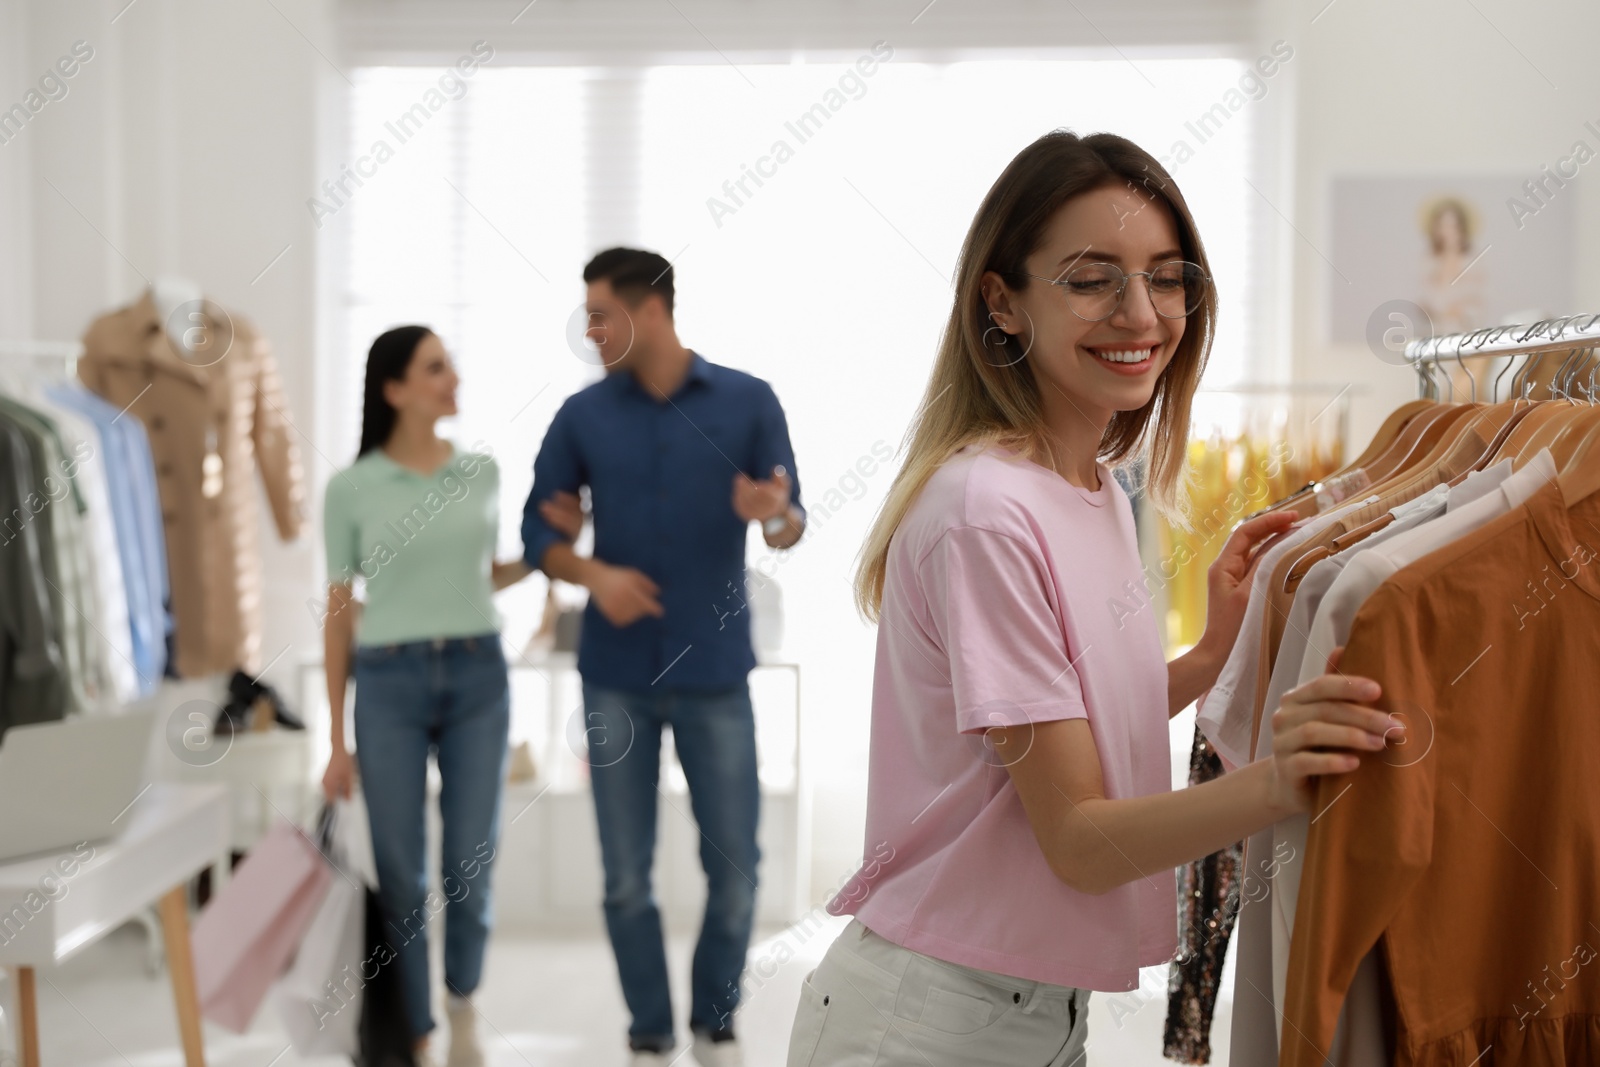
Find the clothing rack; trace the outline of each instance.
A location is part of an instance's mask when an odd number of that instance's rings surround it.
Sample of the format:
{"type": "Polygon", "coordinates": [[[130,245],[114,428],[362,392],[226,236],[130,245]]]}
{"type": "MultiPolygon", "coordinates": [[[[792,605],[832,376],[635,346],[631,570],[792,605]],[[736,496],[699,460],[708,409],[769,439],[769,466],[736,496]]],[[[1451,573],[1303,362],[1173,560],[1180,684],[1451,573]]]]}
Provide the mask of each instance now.
{"type": "Polygon", "coordinates": [[[0,362],[11,363],[30,363],[35,366],[51,363],[63,368],[68,379],[75,378],[78,361],[83,351],[82,343],[38,340],[0,340],[0,362]]]}
{"type": "MultiPolygon", "coordinates": [[[[1562,393],[1569,395],[1577,367],[1572,365],[1572,356],[1600,345],[1600,313],[1585,313],[1537,321],[1531,325],[1514,324],[1481,328],[1476,330],[1410,341],[1405,347],[1404,357],[1415,369],[1419,378],[1419,396],[1426,399],[1440,399],[1438,383],[1434,375],[1445,361],[1453,359],[1472,383],[1474,392],[1478,383],[1462,362],[1464,357],[1525,357],[1513,384],[1513,395],[1520,395],[1534,356],[1564,352],[1569,356],[1556,375],[1563,383],[1562,393]]],[[[1494,378],[1491,387],[1496,386],[1510,366],[1509,361],[1494,378]]]]}
{"type": "Polygon", "coordinates": [[[1330,478],[1352,487],[1344,498],[1287,497],[1274,507],[1301,520],[1254,556],[1252,593],[1232,652],[1195,714],[1206,740],[1229,768],[1272,756],[1271,717],[1290,691],[1334,671],[1379,682],[1382,704],[1411,736],[1387,735],[1378,767],[1364,762],[1353,781],[1321,780],[1312,810],[1254,834],[1232,871],[1218,863],[1185,877],[1180,992],[1193,991],[1168,1014],[1168,1048],[1203,1051],[1229,937],[1238,937],[1230,1061],[1242,1067],[1310,1067],[1391,1062],[1466,1063],[1486,1048],[1551,1049],[1546,1061],[1600,1063],[1600,1042],[1581,1028],[1600,1002],[1567,985],[1564,1003],[1523,979],[1569,942],[1594,935],[1580,902],[1530,909],[1514,937],[1493,929],[1496,952],[1482,952],[1471,940],[1501,900],[1526,898],[1583,878],[1600,822],[1590,767],[1565,755],[1600,746],[1592,705],[1593,667],[1567,638],[1600,632],[1600,573],[1586,533],[1600,527],[1600,380],[1600,314],[1581,314],[1431,337],[1407,344],[1404,359],[1418,374],[1424,400],[1396,404],[1360,456],[1330,478]],[[1539,722],[1537,731],[1506,727],[1508,710],[1539,722]],[[1513,839],[1520,854],[1507,861],[1498,850],[1513,839]],[[1405,770],[1426,758],[1431,771],[1405,770]]]}

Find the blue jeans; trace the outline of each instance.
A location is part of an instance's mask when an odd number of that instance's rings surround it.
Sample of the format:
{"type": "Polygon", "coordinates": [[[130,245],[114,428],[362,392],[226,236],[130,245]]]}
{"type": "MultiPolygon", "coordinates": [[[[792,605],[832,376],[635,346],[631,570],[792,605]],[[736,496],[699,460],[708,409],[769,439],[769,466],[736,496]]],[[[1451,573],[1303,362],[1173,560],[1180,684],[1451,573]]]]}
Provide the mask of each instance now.
{"type": "Polygon", "coordinates": [[[708,899],[692,963],[690,1028],[709,1031],[731,1029],[754,918],[758,849],[759,794],[753,712],[747,683],[715,692],[665,691],[630,692],[607,689],[583,683],[586,736],[604,870],[604,914],[631,1020],[629,1035],[633,1048],[670,1049],[674,1030],[661,921],[652,887],[662,726],[670,725],[689,789],[691,808],[700,833],[700,859],[708,881],[708,899]]]}
{"type": "Polygon", "coordinates": [[[464,997],[478,987],[490,924],[490,890],[508,745],[510,684],[498,634],[358,648],[355,657],[355,752],[368,809],[383,917],[401,969],[413,1038],[432,1031],[426,927],[441,910],[445,913],[445,976],[448,989],[464,997]],[[441,778],[443,900],[428,890],[425,821],[427,760],[434,752],[441,778]]]}

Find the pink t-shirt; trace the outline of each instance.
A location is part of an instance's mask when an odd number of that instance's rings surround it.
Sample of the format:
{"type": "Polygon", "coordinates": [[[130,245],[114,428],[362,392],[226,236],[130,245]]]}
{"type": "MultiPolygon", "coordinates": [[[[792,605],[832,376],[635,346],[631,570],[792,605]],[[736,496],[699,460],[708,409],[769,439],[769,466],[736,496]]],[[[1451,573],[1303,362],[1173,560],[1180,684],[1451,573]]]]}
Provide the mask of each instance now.
{"type": "Polygon", "coordinates": [[[1143,578],[1130,503],[1105,466],[1099,467],[1100,490],[1091,493],[1004,449],[967,447],[937,470],[906,514],[890,545],[876,652],[864,866],[827,905],[832,914],[851,914],[887,940],[949,962],[1057,985],[1108,991],[1136,989],[1139,968],[1171,960],[1176,948],[1176,874],[1161,869],[1098,896],[1079,892],[1059,881],[1045,860],[1005,765],[1009,758],[983,739],[985,728],[1086,716],[1099,752],[1106,796],[1116,799],[1167,791],[1171,782],[1166,663],[1143,578]]]}

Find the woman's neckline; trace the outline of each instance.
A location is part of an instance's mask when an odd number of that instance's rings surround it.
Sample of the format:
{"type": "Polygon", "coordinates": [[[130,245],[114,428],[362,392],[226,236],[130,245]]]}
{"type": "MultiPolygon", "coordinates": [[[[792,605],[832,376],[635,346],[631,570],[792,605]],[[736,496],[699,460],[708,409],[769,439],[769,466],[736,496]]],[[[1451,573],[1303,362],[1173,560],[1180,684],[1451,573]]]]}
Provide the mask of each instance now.
{"type": "Polygon", "coordinates": [[[456,459],[457,453],[453,441],[443,440],[448,450],[445,459],[431,470],[425,471],[401,462],[389,454],[386,447],[379,446],[378,452],[388,463],[403,471],[426,479],[430,479],[436,476],[456,459]]]}
{"type": "Polygon", "coordinates": [[[1003,444],[993,443],[987,447],[1002,453],[1030,466],[1060,485],[1068,487],[1087,503],[1097,507],[1103,506],[1109,498],[1110,484],[1112,477],[1110,470],[1104,463],[1097,460],[1095,467],[1097,477],[1100,484],[1098,489],[1092,490],[1072,482],[1055,470],[1038,463],[1011,447],[1003,444]]]}

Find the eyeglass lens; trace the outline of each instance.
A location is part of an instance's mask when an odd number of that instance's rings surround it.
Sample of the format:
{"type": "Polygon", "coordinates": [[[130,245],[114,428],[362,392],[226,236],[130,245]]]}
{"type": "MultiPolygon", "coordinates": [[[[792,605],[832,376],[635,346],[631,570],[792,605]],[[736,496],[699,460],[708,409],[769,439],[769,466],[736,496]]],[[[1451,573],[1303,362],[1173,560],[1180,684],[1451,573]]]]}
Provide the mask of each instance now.
{"type": "MultiPolygon", "coordinates": [[[[1080,317],[1090,320],[1104,319],[1113,314],[1125,296],[1129,276],[1113,263],[1090,263],[1078,267],[1067,273],[1058,283],[1066,294],[1070,308],[1080,317]]],[[[1154,268],[1146,277],[1149,296],[1157,313],[1169,318],[1185,317],[1199,306],[1205,291],[1205,274],[1197,264],[1184,261],[1170,261],[1154,268]]]]}

